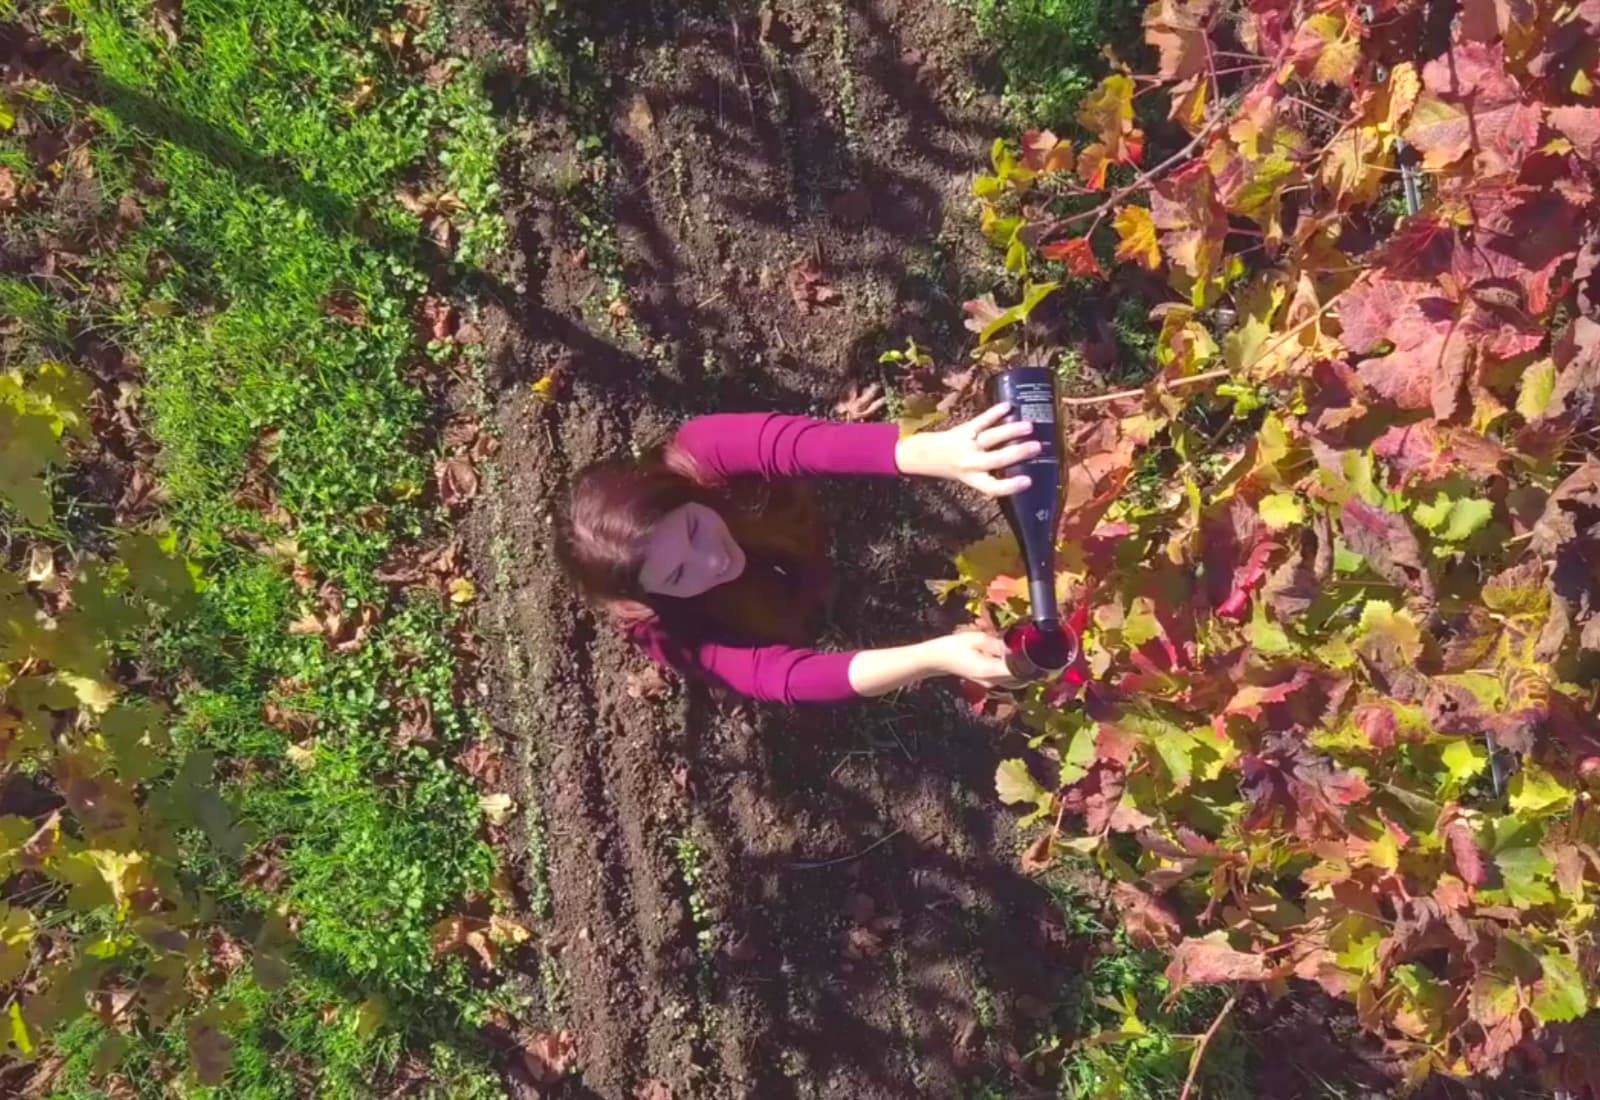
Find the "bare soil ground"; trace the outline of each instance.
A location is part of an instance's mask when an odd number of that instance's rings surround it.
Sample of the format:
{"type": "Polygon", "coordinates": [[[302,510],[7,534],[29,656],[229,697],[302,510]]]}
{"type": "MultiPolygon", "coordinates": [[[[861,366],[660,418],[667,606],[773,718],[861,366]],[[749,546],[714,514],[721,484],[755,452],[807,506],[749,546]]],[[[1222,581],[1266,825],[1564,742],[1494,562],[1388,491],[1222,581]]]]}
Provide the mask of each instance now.
{"type": "MultiPolygon", "coordinates": [[[[1014,825],[993,799],[993,768],[1011,733],[975,719],[948,686],[929,686],[892,701],[797,711],[717,700],[695,687],[640,691],[646,661],[574,599],[551,560],[551,513],[578,467],[659,437],[690,416],[716,410],[772,409],[825,415],[851,385],[878,377],[878,352],[912,334],[950,363],[960,346],[961,273],[974,237],[965,206],[971,174],[998,128],[971,80],[977,49],[965,16],[945,4],[906,0],[782,0],[765,20],[749,4],[616,4],[595,14],[599,68],[612,76],[600,99],[608,170],[602,181],[577,146],[580,109],[552,110],[526,73],[527,14],[512,5],[495,12],[474,49],[499,61],[498,94],[518,133],[506,166],[517,246],[486,322],[502,447],[499,466],[472,526],[494,655],[494,714],[525,765],[527,883],[537,917],[536,986],[551,1017],[575,1033],[581,1074],[565,1094],[598,1097],[709,1097],[958,1097],[966,1085],[1004,1077],[1072,960],[1048,898],[1018,872],[1014,825]],[[812,254],[840,299],[804,314],[785,282],[792,263],[812,254]],[[553,369],[564,379],[556,402],[541,402],[527,385],[553,369]],[[627,317],[607,311],[607,274],[626,281],[627,317]]],[[[949,555],[992,522],[979,503],[935,487],[851,482],[826,489],[842,591],[826,645],[893,644],[929,635],[949,624],[922,582],[948,572],[949,555]]]]}

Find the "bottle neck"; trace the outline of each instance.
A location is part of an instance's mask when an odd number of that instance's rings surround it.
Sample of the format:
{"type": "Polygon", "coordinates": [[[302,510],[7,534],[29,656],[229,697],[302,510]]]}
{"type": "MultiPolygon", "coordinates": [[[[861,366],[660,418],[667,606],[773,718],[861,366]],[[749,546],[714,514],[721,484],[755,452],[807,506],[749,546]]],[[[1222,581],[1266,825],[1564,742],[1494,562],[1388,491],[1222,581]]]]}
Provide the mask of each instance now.
{"type": "Polygon", "coordinates": [[[1030,574],[1029,585],[1031,617],[1034,622],[1041,625],[1059,623],[1059,610],[1055,594],[1054,578],[1050,576],[1034,576],[1030,574]]]}

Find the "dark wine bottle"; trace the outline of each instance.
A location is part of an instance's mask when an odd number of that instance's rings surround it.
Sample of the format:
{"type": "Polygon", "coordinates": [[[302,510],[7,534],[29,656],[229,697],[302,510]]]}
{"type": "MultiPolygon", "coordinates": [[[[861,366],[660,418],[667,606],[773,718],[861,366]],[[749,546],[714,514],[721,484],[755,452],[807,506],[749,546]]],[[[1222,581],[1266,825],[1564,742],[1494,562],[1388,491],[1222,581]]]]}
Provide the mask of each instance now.
{"type": "Polygon", "coordinates": [[[1011,404],[1006,422],[1028,421],[1033,427],[1032,439],[1042,444],[1042,451],[1032,459],[999,472],[998,477],[1029,476],[1030,487],[1000,500],[1001,509],[1022,551],[1029,583],[1030,619],[1011,628],[1005,639],[1014,656],[1013,668],[1022,679],[1033,679],[1062,671],[1077,658],[1078,640],[1072,630],[1062,623],[1055,594],[1055,532],[1060,486],[1060,466],[1054,374],[1041,367],[1022,367],[998,372],[991,381],[992,400],[1011,404]]]}

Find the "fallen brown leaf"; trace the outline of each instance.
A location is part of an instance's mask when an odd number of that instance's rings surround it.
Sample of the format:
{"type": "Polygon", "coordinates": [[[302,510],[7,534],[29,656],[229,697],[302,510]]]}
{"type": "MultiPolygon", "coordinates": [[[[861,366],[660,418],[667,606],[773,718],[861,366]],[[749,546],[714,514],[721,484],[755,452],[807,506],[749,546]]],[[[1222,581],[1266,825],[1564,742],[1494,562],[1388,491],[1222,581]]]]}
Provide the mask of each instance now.
{"type": "Polygon", "coordinates": [[[213,966],[224,973],[231,973],[243,966],[247,960],[242,945],[222,930],[214,930],[209,936],[207,942],[208,951],[213,966]]]}
{"type": "Polygon", "coordinates": [[[494,969],[497,964],[497,951],[489,936],[489,925],[484,921],[459,915],[453,915],[440,919],[430,930],[430,944],[435,955],[446,954],[464,947],[474,952],[487,968],[494,969]]]}
{"type": "Polygon", "coordinates": [[[431,701],[426,696],[411,696],[401,699],[397,707],[398,718],[394,742],[397,747],[434,742],[433,711],[431,701]]]}
{"type": "Polygon", "coordinates": [[[103,1026],[123,1031],[128,1030],[129,1024],[123,1017],[128,1006],[135,998],[137,991],[131,988],[107,988],[95,990],[91,995],[90,999],[94,1012],[103,1026]]]}
{"type": "Polygon", "coordinates": [[[658,1079],[649,1079],[642,1083],[635,1092],[633,1100],[672,1100],[672,1094],[670,1088],[664,1083],[658,1079]]]}
{"type": "Polygon", "coordinates": [[[531,933],[524,925],[506,916],[497,914],[490,917],[488,929],[490,937],[497,942],[514,945],[525,942],[531,938],[531,933]]]}
{"type": "Polygon", "coordinates": [[[321,307],[324,314],[354,327],[365,327],[370,323],[365,309],[349,290],[339,290],[331,293],[322,300],[321,307]]]}
{"type": "Polygon", "coordinates": [[[826,283],[819,264],[814,256],[808,255],[793,263],[788,274],[788,284],[794,303],[801,313],[807,315],[812,314],[817,306],[832,303],[839,298],[838,292],[826,283]]]}
{"type": "Polygon", "coordinates": [[[513,799],[505,793],[492,793],[480,796],[480,807],[491,824],[496,826],[505,824],[516,808],[513,799]]]}
{"type": "Polygon", "coordinates": [[[350,93],[345,100],[345,105],[352,110],[359,110],[373,102],[376,96],[377,86],[375,80],[368,76],[364,76],[357,79],[350,93]]]}
{"type": "Polygon", "coordinates": [[[480,740],[474,742],[457,757],[457,764],[482,787],[491,788],[499,786],[503,764],[503,758],[498,748],[488,741],[480,740]]]}
{"type": "Polygon", "coordinates": [[[847,421],[853,422],[868,419],[882,410],[887,402],[881,386],[875,383],[864,387],[852,387],[847,396],[834,405],[834,413],[847,421]]]}
{"type": "Polygon", "coordinates": [[[883,939],[869,928],[854,926],[847,931],[845,953],[848,958],[859,960],[877,957],[883,950],[883,939]]]}
{"type": "Polygon", "coordinates": [[[455,305],[444,299],[431,296],[422,299],[418,307],[424,336],[432,341],[451,342],[458,331],[459,315],[455,305]]]}
{"type": "Polygon", "coordinates": [[[575,1037],[571,1031],[564,1029],[558,1032],[536,1034],[524,1041],[522,1051],[524,1062],[535,1083],[546,1085],[556,1083],[565,1075],[572,1064],[576,1054],[575,1037]]]}
{"type": "Polygon", "coordinates": [[[625,679],[625,692],[630,698],[653,700],[661,697],[666,694],[669,688],[669,683],[659,668],[653,664],[642,669],[628,673],[625,679]]]}
{"type": "Polygon", "coordinates": [[[1048,869],[1053,864],[1054,846],[1054,832],[1044,832],[1022,853],[1020,865],[1022,871],[1026,874],[1036,874],[1048,869]]]}
{"type": "Polygon", "coordinates": [[[177,45],[181,36],[183,23],[182,0],[155,0],[151,10],[157,28],[170,45],[177,45]]]}
{"type": "Polygon", "coordinates": [[[631,101],[626,114],[625,127],[629,135],[641,144],[654,136],[655,126],[655,115],[648,98],[643,92],[636,92],[631,101]]]}
{"type": "MultiPolygon", "coordinates": [[[[317,716],[313,713],[293,707],[285,706],[274,700],[270,699],[262,704],[261,719],[265,725],[298,739],[310,734],[315,728],[317,723],[317,716]]],[[[319,621],[309,633],[320,633],[321,625],[319,621]]],[[[291,633],[307,631],[295,631],[296,624],[291,624],[291,633]]]]}
{"type": "Polygon", "coordinates": [[[474,499],[479,491],[479,479],[476,469],[468,459],[461,457],[452,457],[435,463],[435,476],[439,486],[440,499],[450,508],[456,508],[474,499]]]}
{"type": "Polygon", "coordinates": [[[0,212],[6,212],[15,208],[18,188],[14,174],[9,167],[0,165],[0,212]]]}
{"type": "Polygon", "coordinates": [[[441,442],[446,450],[454,454],[458,454],[471,448],[477,440],[482,430],[481,422],[477,418],[469,417],[456,417],[446,424],[440,436],[441,442]]]}

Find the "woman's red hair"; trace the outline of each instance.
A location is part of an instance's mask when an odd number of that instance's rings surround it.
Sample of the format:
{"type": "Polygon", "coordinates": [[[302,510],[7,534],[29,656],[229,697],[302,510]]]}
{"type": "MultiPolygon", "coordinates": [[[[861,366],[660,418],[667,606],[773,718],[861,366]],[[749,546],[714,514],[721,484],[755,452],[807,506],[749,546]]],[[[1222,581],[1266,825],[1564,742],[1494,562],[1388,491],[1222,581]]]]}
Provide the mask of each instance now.
{"type": "Polygon", "coordinates": [[[812,496],[805,484],[791,481],[773,483],[744,478],[723,482],[708,478],[689,455],[669,445],[632,462],[606,462],[589,466],[579,474],[558,536],[557,553],[565,570],[582,592],[626,623],[661,616],[674,631],[699,628],[728,630],[752,642],[805,642],[810,618],[820,603],[823,568],[821,533],[812,496]],[[638,578],[651,532],[672,511],[691,502],[715,509],[746,553],[747,567],[743,576],[688,601],[645,592],[638,578]]]}

